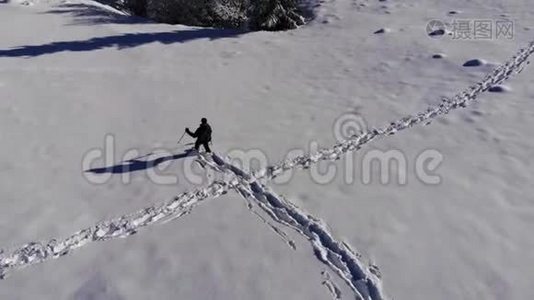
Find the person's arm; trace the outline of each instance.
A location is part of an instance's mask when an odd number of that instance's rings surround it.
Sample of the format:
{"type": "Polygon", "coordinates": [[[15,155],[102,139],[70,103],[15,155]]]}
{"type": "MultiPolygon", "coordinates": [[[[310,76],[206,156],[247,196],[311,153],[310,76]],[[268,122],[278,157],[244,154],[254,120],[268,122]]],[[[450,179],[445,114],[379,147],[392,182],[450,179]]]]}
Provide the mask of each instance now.
{"type": "Polygon", "coordinates": [[[196,137],[196,133],[197,132],[193,133],[188,129],[190,128],[186,128],[186,130],[185,130],[187,134],[194,138],[196,137]]]}
{"type": "Polygon", "coordinates": [[[201,136],[204,130],[203,130],[202,126],[200,127],[193,133],[193,137],[197,138],[201,136]]]}
{"type": "Polygon", "coordinates": [[[188,128],[186,128],[186,132],[191,136],[194,138],[198,138],[202,133],[203,132],[203,128],[201,127],[199,127],[194,133],[190,132],[188,128]]]}

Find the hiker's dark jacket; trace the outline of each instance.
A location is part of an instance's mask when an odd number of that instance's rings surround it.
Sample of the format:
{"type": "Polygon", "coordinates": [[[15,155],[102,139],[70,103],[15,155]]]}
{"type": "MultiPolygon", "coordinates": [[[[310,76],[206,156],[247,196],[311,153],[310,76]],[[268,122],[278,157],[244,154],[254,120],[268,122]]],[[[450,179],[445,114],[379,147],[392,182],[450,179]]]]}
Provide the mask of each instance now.
{"type": "Polygon", "coordinates": [[[197,138],[197,141],[201,143],[209,143],[211,140],[212,130],[208,123],[204,124],[201,124],[197,130],[193,133],[192,134],[189,130],[186,132],[194,138],[197,138]]]}

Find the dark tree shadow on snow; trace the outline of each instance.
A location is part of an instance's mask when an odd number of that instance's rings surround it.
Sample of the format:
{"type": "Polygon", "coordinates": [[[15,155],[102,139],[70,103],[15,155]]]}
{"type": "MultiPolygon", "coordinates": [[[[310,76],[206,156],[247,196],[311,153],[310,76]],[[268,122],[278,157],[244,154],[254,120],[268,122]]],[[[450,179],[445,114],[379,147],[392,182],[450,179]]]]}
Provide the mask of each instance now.
{"type": "Polygon", "coordinates": [[[43,55],[70,51],[73,52],[83,52],[115,47],[119,50],[123,49],[136,47],[151,43],[157,42],[168,45],[176,43],[183,43],[194,40],[203,39],[216,40],[216,39],[236,37],[245,33],[244,31],[225,29],[198,28],[187,30],[179,30],[168,32],[142,33],[128,33],[120,35],[102,37],[98,37],[86,40],[54,42],[40,45],[31,45],[10,49],[0,49],[0,57],[35,57],[43,55]]]}
{"type": "Polygon", "coordinates": [[[182,153],[178,154],[161,157],[153,160],[144,161],[139,158],[128,160],[116,165],[108,167],[90,169],[85,171],[86,172],[97,174],[102,174],[106,173],[117,174],[129,173],[131,172],[140,171],[153,168],[165,162],[177,160],[196,155],[194,150],[187,150],[182,153]]]}

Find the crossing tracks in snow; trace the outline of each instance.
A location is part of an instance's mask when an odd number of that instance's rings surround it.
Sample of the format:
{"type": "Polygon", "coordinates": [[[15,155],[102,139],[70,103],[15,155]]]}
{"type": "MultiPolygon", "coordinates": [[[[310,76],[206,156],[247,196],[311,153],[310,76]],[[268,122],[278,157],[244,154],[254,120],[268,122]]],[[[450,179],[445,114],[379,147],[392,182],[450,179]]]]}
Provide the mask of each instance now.
{"type": "MultiPolygon", "coordinates": [[[[61,239],[53,239],[47,242],[32,242],[7,252],[0,250],[0,277],[4,278],[9,272],[31,265],[58,258],[92,242],[126,237],[147,226],[176,219],[191,212],[194,207],[205,200],[217,198],[232,190],[247,198],[270,216],[275,222],[292,228],[310,241],[318,259],[328,266],[343,279],[359,298],[376,300],[384,297],[380,287],[380,281],[374,266],[364,267],[356,253],[346,244],[336,241],[321,222],[266,188],[260,182],[265,183],[291,169],[304,168],[323,160],[336,160],[346,153],[359,150],[363,146],[380,137],[387,136],[419,124],[427,124],[439,116],[444,115],[457,108],[465,107],[493,86],[501,84],[511,76],[521,72],[528,62],[529,57],[534,53],[534,41],[522,49],[508,61],[491,72],[481,81],[451,98],[444,99],[439,105],[430,107],[426,110],[403,118],[382,127],[375,128],[340,142],[331,147],[283,161],[277,164],[255,172],[251,175],[229,164],[219,156],[214,156],[214,163],[209,165],[220,172],[233,174],[227,179],[214,182],[205,187],[181,194],[170,201],[110,220],[105,221],[77,232],[69,237],[61,239]]],[[[275,225],[270,225],[293,247],[292,243],[275,225]]]]}

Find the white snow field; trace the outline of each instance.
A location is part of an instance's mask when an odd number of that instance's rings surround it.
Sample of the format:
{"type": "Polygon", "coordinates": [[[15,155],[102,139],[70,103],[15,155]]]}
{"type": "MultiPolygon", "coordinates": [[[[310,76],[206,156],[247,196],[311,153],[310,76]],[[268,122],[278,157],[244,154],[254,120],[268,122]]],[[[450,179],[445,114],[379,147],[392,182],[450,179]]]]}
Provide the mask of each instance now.
{"type": "Polygon", "coordinates": [[[534,108],[533,71],[527,60],[534,50],[534,6],[526,0],[322,1],[316,9],[317,18],[293,32],[247,32],[158,24],[132,17],[90,0],[0,1],[0,192],[0,272],[6,275],[0,282],[0,299],[396,299],[425,300],[474,299],[534,300],[534,234],[534,167],[534,108]],[[445,21],[462,20],[513,21],[514,30],[512,38],[455,39],[447,35],[429,37],[425,28],[433,18],[445,21]],[[176,144],[186,126],[194,128],[201,117],[207,117],[214,130],[214,160],[199,157],[205,169],[194,163],[194,156],[180,156],[185,146],[176,144]],[[393,168],[391,183],[381,183],[379,170],[372,169],[371,181],[365,183],[364,158],[375,150],[400,152],[407,160],[405,185],[395,181],[400,168],[393,168]],[[336,145],[334,122],[350,113],[364,119],[370,130],[336,145]],[[233,153],[259,150],[265,154],[271,167],[262,171],[230,166],[233,153]],[[418,177],[417,158],[430,150],[443,158],[434,173],[440,176],[440,184],[429,184],[418,177]],[[115,138],[115,155],[83,165],[87,153],[103,146],[110,134],[115,138]],[[319,161],[322,173],[328,166],[338,168],[337,176],[325,184],[312,179],[314,170],[298,168],[319,161]],[[150,170],[179,178],[177,183],[162,184],[152,181],[150,170]],[[278,165],[294,148],[316,153],[278,165]],[[89,169],[110,177],[103,185],[88,182],[89,169]],[[187,165],[200,175],[213,174],[197,183],[185,179],[187,165]],[[124,173],[112,167],[137,156],[143,157],[126,163],[134,170],[124,173]],[[348,165],[355,167],[350,181],[345,173],[348,165]],[[293,175],[283,183],[272,178],[289,174],[293,175]],[[146,162],[159,159],[160,164],[152,170],[146,162]],[[312,142],[328,148],[317,152],[312,142]],[[139,151],[123,157],[131,148],[139,151]]]}

